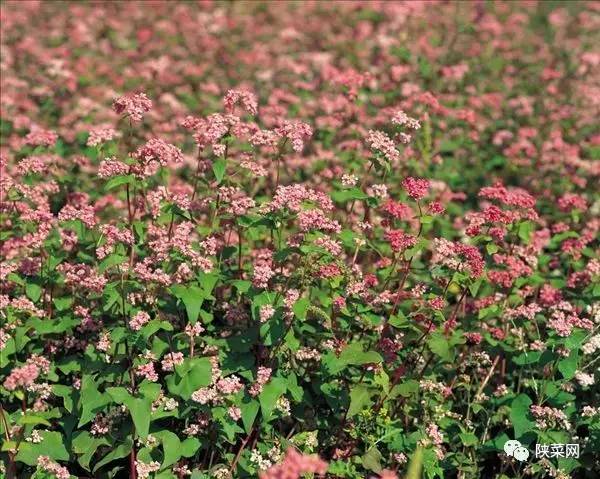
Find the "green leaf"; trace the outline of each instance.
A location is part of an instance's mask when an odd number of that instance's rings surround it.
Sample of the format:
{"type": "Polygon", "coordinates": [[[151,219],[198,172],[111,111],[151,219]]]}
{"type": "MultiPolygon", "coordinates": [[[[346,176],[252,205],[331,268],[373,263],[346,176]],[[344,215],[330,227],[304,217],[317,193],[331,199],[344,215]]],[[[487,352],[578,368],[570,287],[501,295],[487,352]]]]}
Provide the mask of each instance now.
{"type": "Polygon", "coordinates": [[[167,376],[166,380],[169,391],[186,399],[190,398],[193,392],[202,387],[208,386],[211,382],[212,376],[212,366],[208,357],[201,358],[188,358],[184,360],[184,363],[175,367],[176,374],[172,374],[167,376]]]}
{"type": "Polygon", "coordinates": [[[276,377],[266,384],[259,396],[259,400],[262,414],[264,419],[267,421],[271,418],[272,414],[278,399],[287,391],[286,381],[282,378],[276,377]]]}
{"type": "Polygon", "coordinates": [[[194,456],[196,452],[197,452],[201,445],[200,441],[196,437],[191,437],[181,442],[180,448],[181,456],[188,458],[194,456]]]}
{"type": "Polygon", "coordinates": [[[252,429],[253,424],[256,417],[258,413],[260,406],[259,402],[253,399],[246,397],[242,402],[240,406],[242,421],[246,433],[249,434],[252,429]]]}
{"type": "Polygon", "coordinates": [[[100,446],[106,446],[110,445],[109,441],[104,437],[95,437],[86,431],[76,432],[72,442],[72,448],[74,453],[80,456],[78,459],[79,464],[85,469],[89,471],[90,469],[89,463],[97,450],[100,446]]]}
{"type": "Polygon", "coordinates": [[[56,384],[52,386],[52,390],[55,396],[62,397],[63,399],[63,403],[65,408],[69,413],[73,412],[74,398],[76,394],[76,390],[72,387],[68,386],[56,384]]]}
{"type": "Polygon", "coordinates": [[[172,293],[184,303],[189,321],[193,324],[197,321],[202,304],[205,298],[204,290],[197,286],[190,286],[186,287],[181,285],[176,285],[171,287],[172,293]]]}
{"type": "Polygon", "coordinates": [[[127,256],[115,253],[108,256],[99,264],[98,269],[101,274],[113,266],[117,265],[122,264],[128,260],[127,256]]]}
{"type": "Polygon", "coordinates": [[[395,386],[392,390],[395,396],[397,392],[397,394],[405,397],[409,397],[413,395],[418,392],[419,388],[419,382],[413,379],[409,379],[395,386]]]}
{"type": "Polygon", "coordinates": [[[510,419],[514,429],[515,439],[518,439],[523,436],[526,432],[530,431],[534,428],[535,424],[532,420],[529,419],[529,413],[532,400],[525,394],[521,394],[512,401],[510,415],[510,419]]]}
{"type": "Polygon", "coordinates": [[[424,460],[423,447],[417,447],[417,448],[411,457],[408,468],[407,474],[405,479],[421,479],[421,473],[423,466],[424,460]]]}
{"type": "Polygon", "coordinates": [[[573,378],[577,369],[578,365],[578,358],[579,352],[577,349],[573,349],[567,358],[563,359],[558,362],[558,369],[563,376],[565,380],[569,380],[573,378]]]}
{"type": "Polygon", "coordinates": [[[133,444],[131,440],[127,439],[125,443],[121,444],[115,448],[112,449],[102,460],[95,464],[93,471],[94,473],[99,469],[105,465],[110,463],[113,461],[126,457],[130,452],[133,444]]]}
{"type": "Polygon", "coordinates": [[[156,320],[152,320],[142,327],[141,334],[146,341],[154,334],[158,331],[161,330],[169,331],[173,331],[173,327],[171,323],[165,321],[156,320]]]}
{"type": "Polygon", "coordinates": [[[181,458],[181,442],[177,435],[170,431],[166,430],[163,430],[152,434],[161,442],[163,450],[163,457],[162,468],[165,468],[174,464],[181,458]]]}
{"type": "Polygon", "coordinates": [[[242,294],[247,293],[250,288],[252,284],[252,282],[247,280],[234,280],[229,283],[231,284],[235,287],[238,292],[238,293],[242,294]]]}
{"type": "Polygon", "coordinates": [[[33,425],[42,424],[48,426],[52,425],[45,418],[31,414],[27,413],[18,417],[17,423],[23,425],[33,425]]]}
{"type": "Polygon", "coordinates": [[[139,436],[144,437],[148,435],[151,418],[151,405],[158,395],[161,386],[150,383],[143,383],[144,387],[140,386],[140,392],[144,396],[140,398],[136,398],[130,395],[126,389],[121,387],[106,388],[108,393],[118,404],[124,404],[128,409],[136,428],[136,432],[139,436]]]}
{"type": "Polygon", "coordinates": [[[360,365],[372,363],[382,363],[382,358],[380,354],[374,351],[363,352],[361,343],[354,342],[345,347],[340,354],[339,358],[333,353],[328,354],[324,359],[324,365],[328,370],[330,374],[337,374],[348,366],[351,365],[360,365]]]}
{"type": "Polygon", "coordinates": [[[382,468],[381,463],[383,456],[377,448],[378,447],[372,446],[361,458],[364,469],[370,470],[377,473],[381,472],[382,468]]]}
{"type": "Polygon", "coordinates": [[[480,279],[476,281],[469,285],[469,290],[471,294],[472,297],[476,297],[477,294],[482,284],[483,280],[481,279],[480,279]]]}
{"type": "Polygon", "coordinates": [[[472,433],[459,433],[459,436],[463,444],[464,445],[468,447],[476,445],[478,443],[478,439],[476,435],[472,433]]]}
{"type": "Polygon", "coordinates": [[[346,202],[350,200],[364,200],[370,197],[362,191],[358,187],[353,187],[353,188],[335,191],[331,193],[331,197],[334,201],[338,203],[342,203],[346,202]]]}
{"type": "Polygon", "coordinates": [[[212,165],[212,169],[218,184],[220,184],[222,181],[225,173],[227,162],[225,158],[218,158],[212,165]]]}
{"type": "Polygon", "coordinates": [[[450,344],[448,340],[443,333],[436,331],[432,333],[427,341],[427,343],[431,351],[442,359],[443,361],[450,362],[453,360],[454,356],[453,351],[451,351],[450,344]]]}
{"type": "Polygon", "coordinates": [[[27,283],[26,288],[26,294],[29,299],[34,303],[36,303],[40,298],[42,293],[42,289],[38,284],[34,283],[27,283]]]}
{"type": "Polygon", "coordinates": [[[69,458],[69,454],[64,444],[63,436],[58,432],[44,430],[39,432],[43,440],[39,443],[27,442],[20,443],[16,460],[31,466],[35,465],[39,456],[47,456],[56,461],[67,461],[69,458]]]}
{"type": "Polygon", "coordinates": [[[369,389],[366,385],[362,384],[358,384],[351,388],[350,393],[350,404],[347,416],[350,418],[359,413],[363,408],[372,404],[369,389]]]}
{"type": "Polygon", "coordinates": [[[518,236],[527,244],[529,244],[531,235],[533,231],[534,227],[533,223],[529,221],[525,221],[521,223],[520,222],[518,229],[518,236]]]}
{"type": "Polygon", "coordinates": [[[540,360],[542,353],[538,351],[526,351],[513,358],[513,362],[518,365],[524,365],[537,363],[540,360]]]}
{"type": "Polygon", "coordinates": [[[310,305],[310,302],[308,298],[301,298],[296,301],[292,307],[293,312],[298,319],[302,321],[306,319],[308,309],[310,305]]]}
{"type": "Polygon", "coordinates": [[[93,419],[98,411],[111,402],[110,396],[104,393],[100,393],[97,388],[98,387],[90,375],[84,375],[81,382],[80,397],[80,402],[82,409],[79,422],[77,427],[80,427],[93,419]]]}
{"type": "Polygon", "coordinates": [[[59,317],[55,319],[41,319],[33,318],[28,321],[26,325],[33,327],[37,334],[57,334],[66,332],[80,324],[80,320],[69,316],[62,317],[59,317]]]}
{"type": "Polygon", "coordinates": [[[104,187],[105,191],[109,191],[119,186],[126,184],[130,184],[134,183],[135,179],[134,175],[120,175],[111,178],[104,187]]]}
{"type": "Polygon", "coordinates": [[[57,311],[64,311],[69,309],[73,303],[74,299],[73,297],[69,296],[60,298],[55,298],[54,297],[53,302],[56,307],[57,311]]]}

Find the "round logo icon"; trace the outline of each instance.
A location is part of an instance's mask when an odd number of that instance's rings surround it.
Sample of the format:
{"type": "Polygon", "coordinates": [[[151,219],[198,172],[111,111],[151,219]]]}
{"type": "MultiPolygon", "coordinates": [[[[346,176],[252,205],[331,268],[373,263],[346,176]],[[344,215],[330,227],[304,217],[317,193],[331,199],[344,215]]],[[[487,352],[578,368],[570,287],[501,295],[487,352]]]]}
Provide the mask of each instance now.
{"type": "Polygon", "coordinates": [[[503,448],[505,453],[510,456],[513,456],[515,449],[521,446],[521,443],[517,440],[510,440],[505,443],[503,448]]]}

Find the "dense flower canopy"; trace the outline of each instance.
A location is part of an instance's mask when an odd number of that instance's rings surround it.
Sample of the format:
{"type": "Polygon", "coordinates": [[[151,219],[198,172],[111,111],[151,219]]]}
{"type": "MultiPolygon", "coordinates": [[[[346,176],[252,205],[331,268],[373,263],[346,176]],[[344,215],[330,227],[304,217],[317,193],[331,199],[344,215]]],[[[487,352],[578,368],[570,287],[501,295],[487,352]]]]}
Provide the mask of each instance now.
{"type": "Polygon", "coordinates": [[[185,1],[53,2],[7,0],[1,3],[0,202],[0,477],[173,479],[280,478],[369,478],[592,477],[599,474],[600,259],[599,255],[600,97],[600,8],[597,2],[308,1],[252,2],[185,1]],[[535,446],[578,445],[578,457],[534,457],[535,446]],[[530,452],[529,463],[504,452],[508,440],[530,452]]]}

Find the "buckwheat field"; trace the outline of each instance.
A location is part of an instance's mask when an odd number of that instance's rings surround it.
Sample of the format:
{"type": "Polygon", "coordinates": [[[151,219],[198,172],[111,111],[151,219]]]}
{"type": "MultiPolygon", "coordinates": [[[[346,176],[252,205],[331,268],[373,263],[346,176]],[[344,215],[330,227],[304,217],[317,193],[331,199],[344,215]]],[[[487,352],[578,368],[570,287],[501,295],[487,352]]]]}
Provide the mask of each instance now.
{"type": "Polygon", "coordinates": [[[6,1],[1,2],[0,202],[0,477],[6,479],[318,479],[339,479],[592,479],[600,477],[600,123],[600,2],[596,1],[127,1],[6,1]]]}

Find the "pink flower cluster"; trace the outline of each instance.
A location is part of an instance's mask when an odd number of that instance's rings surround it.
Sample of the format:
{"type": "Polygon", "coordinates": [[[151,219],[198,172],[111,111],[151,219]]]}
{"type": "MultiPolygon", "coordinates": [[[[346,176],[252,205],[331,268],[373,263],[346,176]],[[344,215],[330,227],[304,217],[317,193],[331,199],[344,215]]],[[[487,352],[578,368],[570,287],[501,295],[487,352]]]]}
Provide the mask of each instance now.
{"type": "Polygon", "coordinates": [[[108,280],[102,275],[97,273],[91,266],[84,264],[79,264],[63,263],[58,266],[57,270],[65,275],[65,283],[75,288],[86,289],[98,293],[102,292],[108,280]]]}
{"type": "Polygon", "coordinates": [[[305,474],[325,474],[329,465],[317,456],[311,456],[302,454],[291,447],[287,451],[282,463],[271,467],[267,470],[259,475],[259,479],[297,479],[301,477],[305,474]]]}
{"type": "Polygon", "coordinates": [[[256,115],[258,111],[258,105],[256,96],[251,92],[243,90],[229,90],[223,100],[225,111],[230,114],[233,114],[235,105],[239,102],[241,103],[245,110],[252,115],[256,115]]]}
{"type": "Polygon", "coordinates": [[[415,119],[410,117],[403,111],[399,110],[393,115],[391,122],[397,125],[402,126],[406,126],[407,128],[415,130],[420,129],[421,126],[419,121],[415,119]]]}
{"type": "Polygon", "coordinates": [[[52,460],[47,456],[41,456],[37,457],[37,466],[47,472],[54,475],[58,479],[70,479],[71,475],[66,467],[61,466],[57,463],[52,460]]]}
{"type": "Polygon", "coordinates": [[[587,200],[583,196],[571,193],[566,193],[558,199],[558,206],[561,211],[566,212],[576,209],[583,211],[587,208],[587,200]]]}
{"type": "Polygon", "coordinates": [[[147,312],[143,311],[138,311],[130,321],[129,326],[133,331],[138,331],[146,324],[151,320],[150,316],[147,312]]]}
{"type": "Polygon", "coordinates": [[[293,150],[298,153],[302,152],[304,146],[304,142],[311,138],[313,133],[312,128],[306,123],[295,121],[284,120],[275,130],[275,133],[281,137],[290,141],[292,145],[293,150]]]}
{"type": "Polygon", "coordinates": [[[425,179],[410,177],[406,177],[402,183],[403,188],[404,188],[409,196],[415,200],[419,200],[425,197],[428,193],[430,186],[430,182],[425,179]]]}
{"type": "Polygon", "coordinates": [[[94,227],[97,221],[94,208],[89,205],[80,205],[67,204],[60,211],[58,216],[59,220],[64,221],[80,220],[89,228],[94,227]]]}
{"type": "Polygon", "coordinates": [[[531,209],[535,207],[536,199],[523,189],[519,188],[514,188],[508,189],[500,183],[496,183],[494,186],[481,188],[478,196],[489,199],[494,199],[505,205],[518,207],[527,209],[531,209]]]}
{"type": "Polygon", "coordinates": [[[443,238],[435,238],[433,241],[433,252],[432,263],[443,265],[455,271],[468,272],[471,276],[476,277],[481,276],[485,265],[481,254],[478,249],[474,246],[456,242],[452,242],[443,238]]]}
{"type": "Polygon", "coordinates": [[[98,176],[104,179],[116,176],[128,174],[130,169],[129,165],[117,160],[113,157],[114,158],[107,158],[101,162],[98,171],[98,176]]]}
{"type": "Polygon", "coordinates": [[[152,101],[147,97],[145,93],[131,93],[122,96],[114,100],[113,105],[113,110],[118,114],[125,113],[132,121],[139,122],[143,119],[143,114],[151,110],[152,106],[152,101]]]}
{"type": "Polygon", "coordinates": [[[155,370],[154,363],[149,362],[144,364],[138,365],[135,369],[135,374],[138,376],[151,382],[155,382],[158,381],[159,377],[155,370]]]}
{"type": "Polygon", "coordinates": [[[298,223],[300,231],[305,232],[313,230],[318,230],[331,233],[339,233],[341,226],[337,221],[327,218],[322,210],[316,209],[304,210],[298,214],[298,223]]]}
{"type": "Polygon", "coordinates": [[[367,135],[366,140],[367,143],[370,148],[380,153],[391,163],[394,163],[400,160],[400,154],[395,145],[392,139],[383,132],[374,130],[370,130],[367,135]]]}
{"type": "Polygon", "coordinates": [[[59,136],[53,131],[45,130],[41,128],[34,128],[25,136],[24,141],[25,144],[33,146],[47,146],[45,147],[53,146],[56,142],[59,136]]]}
{"type": "Polygon", "coordinates": [[[265,384],[270,380],[272,372],[271,368],[261,366],[258,368],[256,382],[252,384],[248,390],[249,394],[254,397],[258,396],[262,390],[265,384]]]}
{"type": "Polygon", "coordinates": [[[18,388],[27,388],[33,385],[40,373],[40,370],[37,365],[33,362],[28,361],[23,367],[14,368],[5,380],[3,385],[7,390],[12,391],[18,388]]]}
{"type": "Polygon", "coordinates": [[[391,247],[394,252],[402,252],[416,244],[416,239],[413,235],[408,234],[401,230],[390,230],[385,233],[385,239],[389,242],[391,247]]]}
{"type": "Polygon", "coordinates": [[[414,214],[412,210],[407,204],[399,202],[389,199],[382,207],[383,212],[393,218],[398,220],[405,221],[409,220],[413,218],[414,214]]]}
{"type": "Polygon", "coordinates": [[[174,352],[170,353],[166,353],[161,362],[161,367],[163,371],[169,372],[174,371],[175,366],[183,364],[184,360],[184,356],[182,352],[174,352]]]}
{"type": "Polygon", "coordinates": [[[102,127],[100,128],[96,128],[91,130],[88,137],[87,142],[87,146],[97,146],[101,144],[109,141],[117,137],[117,131],[112,128],[108,127],[102,127]]]}
{"type": "Polygon", "coordinates": [[[274,211],[286,208],[291,211],[298,212],[302,209],[302,203],[307,201],[315,203],[324,211],[330,211],[334,209],[332,201],[327,194],[309,188],[302,184],[295,184],[285,186],[279,185],[276,191],[273,200],[267,204],[266,211],[274,211]]]}
{"type": "Polygon", "coordinates": [[[574,307],[569,303],[565,301],[562,301],[556,305],[555,305],[550,308],[551,314],[547,324],[547,326],[555,331],[558,336],[567,337],[571,335],[572,330],[576,327],[588,330],[592,330],[594,325],[593,322],[588,319],[580,317],[574,307]]]}
{"type": "Polygon", "coordinates": [[[173,145],[168,143],[161,139],[153,138],[135,152],[133,157],[137,159],[139,163],[131,167],[132,171],[139,177],[143,178],[153,175],[157,171],[160,166],[166,167],[172,164],[182,163],[184,158],[180,149],[173,145]]]}

